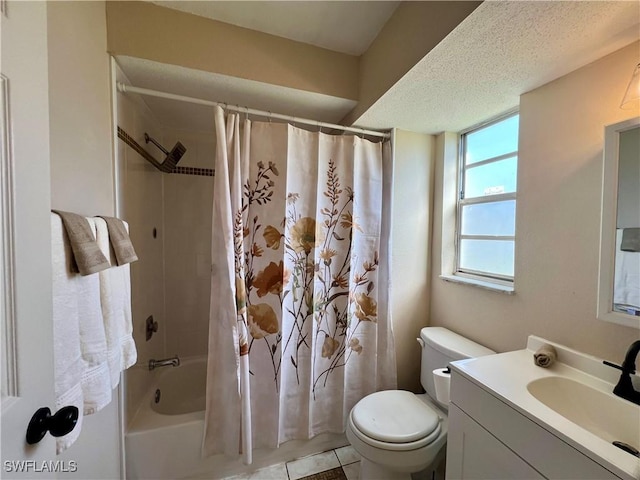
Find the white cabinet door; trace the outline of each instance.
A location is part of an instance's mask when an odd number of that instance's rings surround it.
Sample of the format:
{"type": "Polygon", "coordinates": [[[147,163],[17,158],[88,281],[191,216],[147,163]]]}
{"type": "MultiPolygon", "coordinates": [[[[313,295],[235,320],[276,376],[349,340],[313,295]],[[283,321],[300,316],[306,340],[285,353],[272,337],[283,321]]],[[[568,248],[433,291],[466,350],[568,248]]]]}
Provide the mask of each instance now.
{"type": "Polygon", "coordinates": [[[48,434],[37,444],[28,445],[25,438],[28,422],[39,407],[53,408],[54,395],[52,323],[50,218],[49,131],[47,40],[47,2],[8,2],[0,0],[1,70],[2,98],[0,112],[1,167],[0,176],[0,288],[0,319],[2,334],[0,345],[2,369],[1,410],[1,449],[2,463],[0,477],[55,478],[56,474],[49,470],[55,465],[55,440],[48,434]]]}
{"type": "Polygon", "coordinates": [[[526,480],[543,479],[544,477],[461,410],[453,404],[450,404],[449,413],[449,434],[448,438],[446,478],[450,480],[498,480],[502,479],[517,480],[526,480]]]}

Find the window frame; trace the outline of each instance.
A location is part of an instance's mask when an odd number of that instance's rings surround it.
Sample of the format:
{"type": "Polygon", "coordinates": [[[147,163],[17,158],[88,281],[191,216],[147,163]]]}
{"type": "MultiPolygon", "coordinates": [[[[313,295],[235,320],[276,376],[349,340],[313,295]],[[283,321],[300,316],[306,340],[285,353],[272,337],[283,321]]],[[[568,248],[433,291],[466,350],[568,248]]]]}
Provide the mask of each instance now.
{"type": "Polygon", "coordinates": [[[468,169],[491,164],[515,157],[519,162],[519,140],[520,132],[518,128],[518,149],[510,152],[478,161],[465,166],[466,146],[466,139],[468,134],[478,131],[519,115],[519,108],[516,108],[459,132],[457,185],[456,206],[456,216],[454,240],[454,275],[460,277],[506,286],[513,287],[515,280],[515,270],[513,276],[462,268],[460,264],[460,254],[461,240],[479,240],[512,241],[515,253],[516,234],[512,235],[462,235],[462,213],[464,206],[473,205],[495,203],[512,200],[515,202],[515,207],[517,217],[517,180],[515,192],[495,194],[468,198],[464,198],[465,177],[468,169]]]}

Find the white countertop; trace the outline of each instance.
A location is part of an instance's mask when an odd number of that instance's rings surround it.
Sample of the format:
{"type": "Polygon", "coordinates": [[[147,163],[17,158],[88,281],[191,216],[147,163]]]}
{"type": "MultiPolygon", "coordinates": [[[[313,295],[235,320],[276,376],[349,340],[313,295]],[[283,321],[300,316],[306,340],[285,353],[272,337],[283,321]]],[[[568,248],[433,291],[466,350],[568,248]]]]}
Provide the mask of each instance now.
{"type": "MultiPolygon", "coordinates": [[[[454,370],[507,404],[537,424],[622,478],[633,480],[640,480],[640,459],[624,451],[567,419],[538,400],[527,389],[527,384],[533,380],[553,376],[567,377],[587,385],[592,388],[611,394],[620,372],[604,365],[600,359],[575,351],[561,345],[531,336],[528,341],[527,349],[454,362],[451,365],[454,370]],[[549,368],[542,368],[534,365],[533,354],[542,343],[552,344],[558,352],[558,361],[549,368]]],[[[637,426],[640,432],[640,421],[637,426]]]]}

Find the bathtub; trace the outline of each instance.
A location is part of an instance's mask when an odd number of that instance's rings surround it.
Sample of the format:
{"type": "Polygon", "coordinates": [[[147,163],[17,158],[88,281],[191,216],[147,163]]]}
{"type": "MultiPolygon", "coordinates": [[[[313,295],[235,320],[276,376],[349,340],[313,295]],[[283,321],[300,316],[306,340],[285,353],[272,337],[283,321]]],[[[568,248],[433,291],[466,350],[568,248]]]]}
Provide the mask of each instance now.
{"type": "Polygon", "coordinates": [[[180,367],[163,367],[149,375],[156,374],[156,382],[147,392],[141,405],[130,424],[125,437],[127,479],[163,479],[172,480],[184,478],[221,478],[288,461],[304,456],[340,447],[349,444],[345,436],[332,434],[319,435],[310,440],[288,442],[275,449],[258,449],[254,451],[252,466],[243,465],[240,457],[232,458],[221,455],[201,458],[201,449],[204,430],[204,416],[206,388],[206,356],[181,359],[180,367]],[[155,400],[159,389],[159,402],[155,400]]]}

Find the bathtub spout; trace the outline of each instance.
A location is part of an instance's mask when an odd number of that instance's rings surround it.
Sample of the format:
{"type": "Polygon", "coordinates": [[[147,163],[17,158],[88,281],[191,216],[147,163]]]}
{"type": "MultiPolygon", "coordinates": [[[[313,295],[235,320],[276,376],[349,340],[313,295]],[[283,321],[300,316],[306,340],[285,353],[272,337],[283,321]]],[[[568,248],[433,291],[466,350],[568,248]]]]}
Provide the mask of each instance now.
{"type": "Polygon", "coordinates": [[[177,355],[172,358],[165,359],[159,360],[155,360],[153,359],[149,360],[149,371],[153,370],[158,367],[171,366],[176,367],[180,365],[180,360],[177,355]]]}

